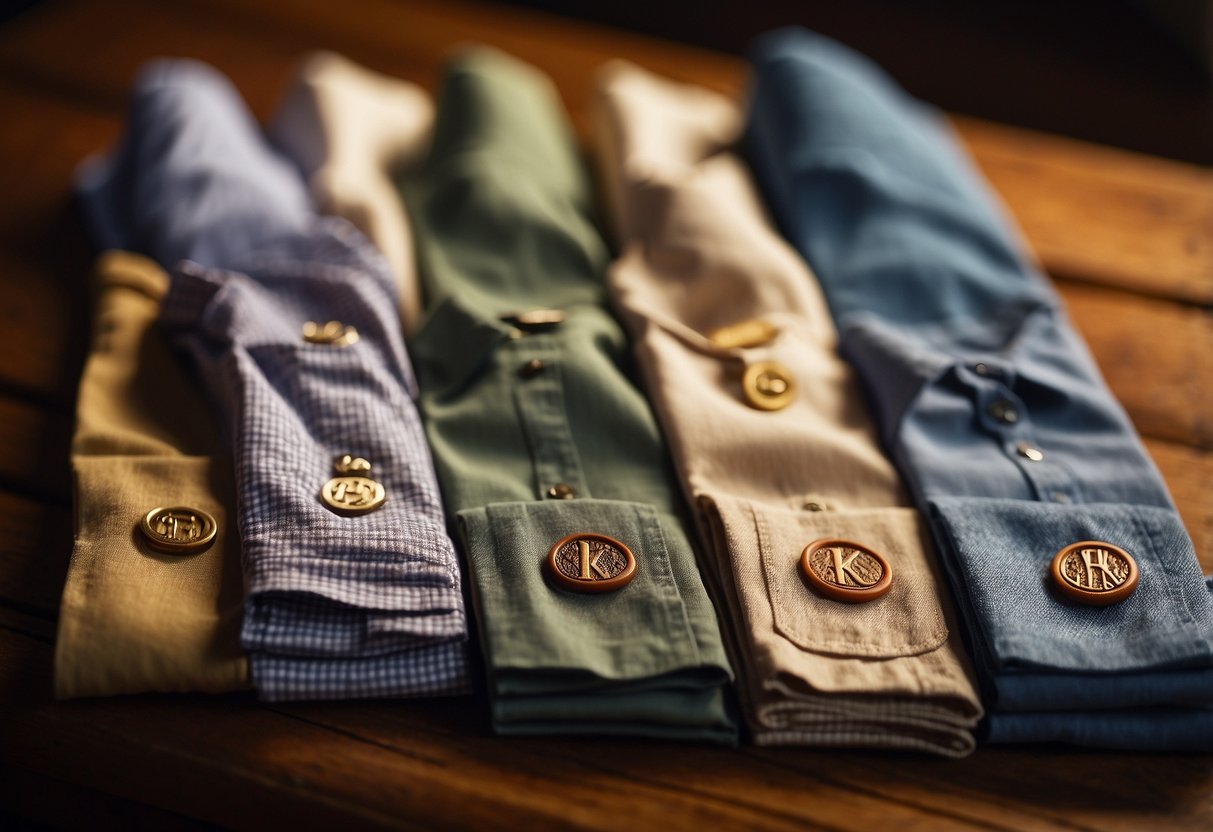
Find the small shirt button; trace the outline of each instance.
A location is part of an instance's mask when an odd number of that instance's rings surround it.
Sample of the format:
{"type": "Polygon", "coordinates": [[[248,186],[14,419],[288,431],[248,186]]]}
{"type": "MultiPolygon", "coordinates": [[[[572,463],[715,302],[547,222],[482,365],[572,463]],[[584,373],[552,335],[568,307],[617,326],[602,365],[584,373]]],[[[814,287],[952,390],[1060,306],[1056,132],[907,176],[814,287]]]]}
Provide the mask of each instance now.
{"type": "Polygon", "coordinates": [[[580,592],[606,592],[622,588],[634,578],[637,570],[636,560],[628,547],[619,541],[605,535],[588,533],[574,533],[558,540],[549,551],[547,561],[548,573],[555,582],[564,588],[580,592]]]}
{"type": "Polygon", "coordinates": [[[576,492],[574,488],[565,483],[558,483],[547,489],[546,494],[549,498],[567,500],[576,498],[576,492]]]}
{"type": "Polygon", "coordinates": [[[989,405],[987,411],[990,416],[999,422],[1009,425],[1016,423],[1019,419],[1019,415],[1012,403],[1005,399],[997,399],[989,405]]]}
{"type": "Polygon", "coordinates": [[[754,408],[769,411],[781,410],[795,398],[795,385],[790,372],[778,362],[764,361],[749,365],[743,374],[742,383],[743,393],[747,404],[754,408]]]}
{"type": "Polygon", "coordinates": [[[538,375],[544,370],[545,366],[544,362],[539,359],[531,359],[521,366],[519,370],[519,375],[523,378],[531,378],[538,375]]]}
{"type": "Polygon", "coordinates": [[[169,554],[180,555],[192,554],[203,551],[210,547],[217,533],[217,524],[213,516],[206,512],[195,508],[183,506],[153,508],[141,519],[140,528],[149,545],[158,551],[169,554]]]}
{"type": "Polygon", "coordinates": [[[856,603],[874,600],[886,594],[891,587],[893,573],[888,561],[870,548],[848,540],[832,539],[820,539],[809,544],[802,552],[800,563],[802,572],[808,581],[820,594],[837,601],[856,603]]]}
{"type": "Polygon", "coordinates": [[[384,486],[369,477],[371,465],[367,460],[346,454],[333,466],[338,475],[326,482],[321,491],[321,498],[325,505],[335,513],[345,516],[354,516],[368,513],[377,509],[385,502],[386,496],[384,486]]]}
{"type": "Polygon", "coordinates": [[[1044,456],[1043,452],[1037,448],[1026,442],[1020,441],[1017,446],[1017,453],[1022,457],[1034,462],[1038,462],[1043,460],[1044,456]]]}
{"type": "Polygon", "coordinates": [[[988,365],[979,362],[973,365],[973,371],[977,374],[983,376],[987,376],[991,375],[991,370],[988,365]]]}
{"type": "Polygon", "coordinates": [[[337,346],[346,346],[356,343],[360,337],[355,327],[342,325],[339,321],[330,321],[322,326],[310,320],[303,325],[302,332],[303,339],[309,343],[337,346]]]}
{"type": "Polygon", "coordinates": [[[1082,541],[1065,547],[1056,554],[1051,562],[1050,573],[1055,584],[1068,598],[1081,604],[1103,606],[1119,603],[1133,593],[1139,581],[1139,572],[1135,560],[1124,550],[1109,543],[1098,541],[1082,541]]]}
{"type": "Polygon", "coordinates": [[[543,330],[557,326],[565,321],[566,313],[559,309],[536,309],[526,311],[501,315],[500,320],[510,323],[515,327],[525,330],[543,330]]]}

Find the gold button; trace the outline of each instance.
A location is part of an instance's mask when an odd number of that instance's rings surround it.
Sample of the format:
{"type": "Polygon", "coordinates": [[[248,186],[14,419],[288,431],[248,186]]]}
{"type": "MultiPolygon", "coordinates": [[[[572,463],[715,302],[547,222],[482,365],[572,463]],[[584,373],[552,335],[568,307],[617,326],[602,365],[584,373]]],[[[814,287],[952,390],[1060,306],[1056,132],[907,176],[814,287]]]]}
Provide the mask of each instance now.
{"type": "Polygon", "coordinates": [[[310,343],[338,346],[346,346],[356,343],[359,339],[359,335],[355,327],[342,325],[339,321],[330,321],[322,326],[310,321],[304,324],[302,332],[304,340],[310,343]]]}
{"type": "Polygon", "coordinates": [[[761,410],[774,411],[784,408],[794,399],[796,391],[794,382],[789,371],[777,362],[763,361],[748,366],[743,375],[742,382],[743,394],[748,405],[761,410]]]}
{"type": "Polygon", "coordinates": [[[1026,442],[1020,441],[1017,446],[1017,451],[1019,455],[1031,461],[1036,462],[1042,461],[1044,457],[1043,452],[1026,442]]]}
{"type": "Polygon", "coordinates": [[[371,465],[367,460],[353,457],[347,454],[335,463],[335,470],[339,475],[325,483],[321,491],[321,499],[333,512],[346,516],[355,516],[370,512],[378,508],[385,502],[386,496],[383,486],[369,477],[371,465]]]}
{"type": "Polygon", "coordinates": [[[723,349],[750,348],[762,346],[772,341],[779,332],[773,325],[760,319],[750,319],[713,330],[708,336],[714,345],[723,349]]]}
{"type": "Polygon", "coordinates": [[[1088,540],[1072,544],[1059,551],[1052,560],[1050,571],[1053,581],[1068,598],[1082,604],[1102,606],[1120,602],[1133,593],[1139,581],[1139,572],[1136,562],[1125,550],[1105,542],[1088,540]]]}
{"type": "Polygon", "coordinates": [[[1018,421],[1019,416],[1018,412],[1009,400],[1001,399],[997,399],[988,407],[987,411],[992,418],[1004,424],[1013,424],[1018,421]]]}
{"type": "Polygon", "coordinates": [[[536,309],[522,312],[501,315],[499,319],[524,329],[544,329],[558,325],[564,322],[567,314],[561,309],[536,309]]]}
{"type": "Polygon", "coordinates": [[[874,600],[886,594],[891,587],[892,571],[890,564],[872,549],[852,541],[836,539],[820,539],[809,544],[802,552],[800,563],[802,572],[810,584],[821,594],[834,600],[850,603],[858,603],[874,600]]]}
{"type": "Polygon", "coordinates": [[[543,371],[545,367],[544,361],[538,359],[532,359],[523,364],[519,369],[519,375],[523,378],[531,378],[537,375],[543,371]]]}
{"type": "Polygon", "coordinates": [[[203,510],[182,506],[153,508],[142,519],[140,527],[150,546],[161,552],[180,555],[200,552],[210,547],[216,535],[217,525],[213,516],[203,510]]]}
{"type": "Polygon", "coordinates": [[[637,565],[634,557],[626,545],[608,536],[589,533],[576,533],[567,536],[556,542],[549,552],[547,560],[548,571],[553,580],[565,588],[580,592],[606,592],[622,588],[635,577],[637,565]]]}
{"type": "Polygon", "coordinates": [[[566,483],[558,483],[548,489],[546,493],[549,498],[558,499],[574,499],[576,495],[576,490],[566,483]]]}

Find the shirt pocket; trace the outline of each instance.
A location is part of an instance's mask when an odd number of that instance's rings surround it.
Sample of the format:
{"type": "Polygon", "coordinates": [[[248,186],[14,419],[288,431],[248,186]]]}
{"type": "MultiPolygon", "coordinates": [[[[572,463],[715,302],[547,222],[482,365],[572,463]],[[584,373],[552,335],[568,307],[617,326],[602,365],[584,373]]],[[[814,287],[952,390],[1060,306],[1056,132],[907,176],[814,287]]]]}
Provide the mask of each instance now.
{"type": "Polygon", "coordinates": [[[949,634],[940,599],[943,588],[934,564],[930,544],[920,515],[910,508],[886,508],[812,512],[799,512],[761,508],[749,505],[759,545],[762,570],[776,632],[799,648],[827,655],[881,659],[919,655],[935,650],[945,643],[949,634]],[[872,601],[850,604],[826,598],[809,586],[800,568],[801,553],[810,542],[826,539],[854,541],[882,555],[892,570],[892,585],[886,595],[872,601]]]}

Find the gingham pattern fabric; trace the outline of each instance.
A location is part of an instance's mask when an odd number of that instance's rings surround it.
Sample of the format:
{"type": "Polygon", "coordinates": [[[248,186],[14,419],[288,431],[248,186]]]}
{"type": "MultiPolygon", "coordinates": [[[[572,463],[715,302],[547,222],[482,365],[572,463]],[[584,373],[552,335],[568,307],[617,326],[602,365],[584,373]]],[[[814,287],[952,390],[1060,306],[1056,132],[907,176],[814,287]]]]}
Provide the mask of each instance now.
{"type": "Polygon", "coordinates": [[[181,264],[162,309],[162,322],[176,346],[188,354],[220,410],[234,445],[247,601],[241,641],[250,654],[253,683],[266,700],[403,696],[463,693],[469,688],[465,617],[456,554],[445,530],[435,474],[414,401],[416,387],[400,333],[392,280],[383,258],[344,220],[323,217],[304,233],[269,241],[235,270],[211,269],[186,261],[181,264]],[[385,487],[386,503],[369,514],[347,517],[332,513],[320,500],[321,487],[334,475],[334,462],[346,453],[371,461],[370,476],[385,487]],[[348,346],[307,343],[301,335],[305,323],[333,320],[356,328],[360,339],[348,346]]]}

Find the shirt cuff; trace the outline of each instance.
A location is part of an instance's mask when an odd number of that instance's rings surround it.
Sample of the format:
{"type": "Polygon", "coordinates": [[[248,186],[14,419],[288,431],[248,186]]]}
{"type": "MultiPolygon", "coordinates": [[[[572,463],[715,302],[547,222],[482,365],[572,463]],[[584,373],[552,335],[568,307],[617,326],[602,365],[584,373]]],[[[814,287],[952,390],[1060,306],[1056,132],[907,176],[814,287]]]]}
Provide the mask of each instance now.
{"type": "Polygon", "coordinates": [[[763,744],[817,743],[854,746],[910,747],[957,756],[973,750],[972,730],[982,713],[971,671],[954,632],[943,585],[919,513],[906,507],[805,511],[762,505],[734,497],[704,496],[699,503],[707,515],[722,586],[737,637],[745,687],[743,695],[756,740],[763,744]],[[892,568],[892,587],[884,597],[864,603],[849,604],[830,599],[811,588],[800,571],[801,552],[809,543],[826,539],[855,541],[884,556],[892,568]]]}
{"type": "Polygon", "coordinates": [[[1213,710],[1159,709],[1144,709],[1128,711],[1104,711],[1085,714],[1078,720],[1073,712],[991,714],[984,739],[988,743],[1018,743],[1059,742],[1089,747],[1143,751],[1147,750],[1213,752],[1213,710]]]}
{"type": "Polygon", "coordinates": [[[946,550],[959,605],[969,621],[975,649],[983,652],[981,665],[995,675],[1026,670],[1071,673],[1164,672],[1171,669],[1213,667],[1213,601],[1179,516],[1170,509],[1128,504],[1063,505],[1003,499],[937,498],[928,502],[940,541],[946,550]],[[1102,541],[1123,549],[1137,562],[1140,578],[1136,589],[1124,600],[1108,606],[1087,606],[1071,602],[1053,586],[1049,571],[1054,555],[1068,545],[1083,541],[1102,541]]]}
{"type": "Polygon", "coordinates": [[[459,512],[458,521],[467,551],[498,730],[508,733],[547,733],[550,726],[561,726],[560,733],[629,733],[649,736],[670,735],[657,729],[660,724],[683,726],[693,735],[709,729],[734,739],[736,731],[721,692],[732,677],[714,612],[702,584],[690,545],[678,521],[642,504],[602,500],[499,503],[459,512]],[[635,577],[621,589],[600,593],[578,593],[559,588],[546,576],[545,559],[556,541],[574,533],[604,534],[628,546],[637,564],[635,577]],[[588,707],[593,702],[609,702],[609,707],[588,707]]]}

